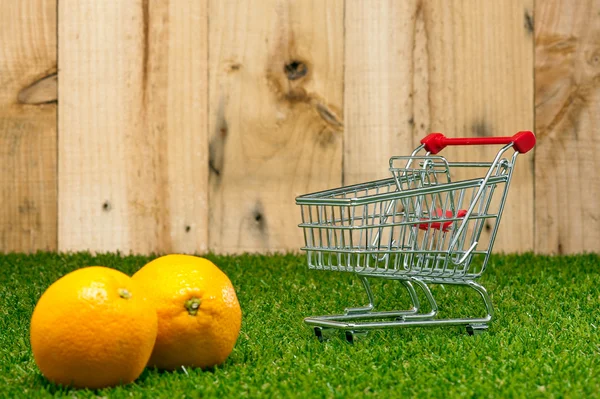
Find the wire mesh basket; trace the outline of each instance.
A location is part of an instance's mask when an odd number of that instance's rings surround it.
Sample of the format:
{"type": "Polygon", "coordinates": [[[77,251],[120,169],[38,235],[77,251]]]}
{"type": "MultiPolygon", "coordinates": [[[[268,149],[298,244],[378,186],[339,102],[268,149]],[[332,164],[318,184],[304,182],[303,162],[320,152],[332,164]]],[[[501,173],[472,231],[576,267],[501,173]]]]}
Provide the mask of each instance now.
{"type": "Polygon", "coordinates": [[[306,253],[309,269],[353,273],[359,276],[365,288],[369,302],[367,306],[347,309],[342,314],[308,317],[304,322],[314,327],[316,336],[322,339],[324,332],[337,329],[345,331],[347,340],[352,341],[355,333],[380,328],[435,325],[465,325],[469,333],[484,331],[493,317],[493,308],[485,287],[474,281],[485,271],[500,222],[517,156],[530,150],[535,144],[535,137],[532,132],[522,131],[511,137],[469,138],[465,139],[447,138],[438,132],[425,137],[410,156],[397,156],[390,159],[390,178],[303,195],[296,198],[296,204],[300,206],[306,253]],[[437,304],[428,284],[453,284],[472,288],[482,297],[486,315],[477,317],[439,318],[437,304]],[[399,280],[407,290],[412,303],[410,309],[393,311],[375,311],[374,297],[368,280],[372,277],[399,280]],[[485,144],[503,145],[492,162],[451,162],[436,154],[448,145],[480,145],[485,144]],[[453,172],[462,169],[471,169],[476,177],[453,181],[453,172]],[[415,286],[422,291],[429,305],[427,311],[422,311],[415,286]],[[503,157],[509,149],[515,150],[509,158],[503,157]]]}

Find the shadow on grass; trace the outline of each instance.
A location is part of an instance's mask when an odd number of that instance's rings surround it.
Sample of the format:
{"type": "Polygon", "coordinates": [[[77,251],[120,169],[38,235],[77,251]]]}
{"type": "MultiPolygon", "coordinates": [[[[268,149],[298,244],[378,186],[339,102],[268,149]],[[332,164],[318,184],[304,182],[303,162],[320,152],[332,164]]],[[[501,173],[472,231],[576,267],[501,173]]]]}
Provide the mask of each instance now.
{"type": "Polygon", "coordinates": [[[137,386],[141,388],[150,380],[158,378],[161,376],[178,376],[186,378],[199,373],[210,373],[214,374],[220,367],[220,366],[203,370],[198,368],[179,368],[175,370],[162,370],[155,368],[146,368],[136,380],[127,384],[120,384],[113,386],[95,389],[83,388],[79,388],[53,383],[45,377],[38,371],[31,377],[31,385],[36,386],[54,396],[59,395],[73,397],[87,396],[96,397],[102,397],[109,393],[114,389],[137,386]]]}
{"type": "Polygon", "coordinates": [[[56,384],[50,381],[45,377],[38,371],[32,377],[32,385],[41,387],[41,389],[54,396],[60,394],[63,396],[76,396],[75,393],[79,393],[86,392],[92,394],[98,394],[99,390],[82,389],[56,384]]]}

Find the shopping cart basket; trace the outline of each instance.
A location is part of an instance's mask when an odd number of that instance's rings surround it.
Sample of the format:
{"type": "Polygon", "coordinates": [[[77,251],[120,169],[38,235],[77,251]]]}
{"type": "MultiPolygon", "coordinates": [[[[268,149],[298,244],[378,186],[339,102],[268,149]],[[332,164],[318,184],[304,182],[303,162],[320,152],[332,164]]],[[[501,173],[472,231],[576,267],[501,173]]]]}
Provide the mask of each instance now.
{"type": "Polygon", "coordinates": [[[354,334],[380,328],[418,326],[464,325],[470,334],[486,330],[493,317],[493,308],[486,289],[475,281],[485,271],[496,235],[518,154],[527,152],[535,146],[535,135],[529,131],[522,131],[511,137],[465,138],[447,138],[439,133],[433,133],[424,138],[410,156],[397,156],[390,159],[390,178],[303,195],[296,198],[296,204],[301,207],[302,223],[308,269],[355,273],[363,283],[369,303],[366,307],[346,308],[343,314],[308,317],[304,321],[313,328],[320,341],[326,331],[343,330],[348,341],[352,342],[354,334]],[[443,318],[438,315],[438,306],[429,287],[430,284],[459,285],[471,288],[481,296],[486,315],[477,317],[443,318]],[[408,310],[376,311],[374,296],[367,279],[371,277],[399,280],[408,292],[412,305],[408,310]],[[435,155],[448,145],[503,145],[492,162],[449,162],[444,157],[435,155]],[[425,310],[421,310],[416,287],[421,291],[429,305],[425,310]],[[465,175],[469,170],[476,175],[472,178],[454,179],[453,174],[465,175]],[[508,158],[502,157],[510,149],[515,151],[508,158]]]}

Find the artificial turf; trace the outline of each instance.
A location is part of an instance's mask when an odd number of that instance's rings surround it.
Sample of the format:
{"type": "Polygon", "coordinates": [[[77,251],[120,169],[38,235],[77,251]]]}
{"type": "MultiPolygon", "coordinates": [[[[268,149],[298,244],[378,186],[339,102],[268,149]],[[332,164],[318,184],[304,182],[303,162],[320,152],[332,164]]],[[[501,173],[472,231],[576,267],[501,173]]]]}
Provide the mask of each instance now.
{"type": "MultiPolygon", "coordinates": [[[[134,384],[94,391],[58,387],[45,380],[35,365],[29,343],[29,322],[36,301],[51,283],[68,272],[87,265],[104,265],[132,274],[152,258],[140,256],[38,253],[32,255],[12,254],[0,255],[0,398],[75,397],[139,398],[254,397],[488,397],[517,398],[554,397],[590,398],[600,396],[600,258],[595,254],[572,256],[494,255],[480,282],[488,289],[495,308],[495,318],[487,332],[469,337],[461,327],[424,327],[374,331],[350,344],[340,334],[320,343],[302,320],[305,316],[342,312],[344,307],[365,304],[366,297],[357,277],[347,273],[308,271],[301,255],[276,255],[208,256],[232,279],[243,310],[242,330],[234,351],[224,365],[208,371],[189,369],[166,373],[147,369],[134,384]]],[[[477,296],[448,286],[433,289],[442,312],[462,314],[480,306],[477,296]]],[[[374,293],[385,307],[408,306],[408,297],[397,281],[373,282],[374,293]]]]}

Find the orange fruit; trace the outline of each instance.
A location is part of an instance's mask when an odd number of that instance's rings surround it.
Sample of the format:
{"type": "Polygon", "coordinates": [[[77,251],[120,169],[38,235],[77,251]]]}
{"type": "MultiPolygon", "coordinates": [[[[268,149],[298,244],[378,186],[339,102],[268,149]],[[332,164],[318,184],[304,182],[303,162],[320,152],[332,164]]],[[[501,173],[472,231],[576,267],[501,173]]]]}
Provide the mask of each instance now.
{"type": "Polygon", "coordinates": [[[206,259],[188,255],[173,254],[160,257],[150,262],[133,275],[133,279],[142,284],[150,299],[156,306],[158,318],[158,334],[149,365],[162,369],[171,370],[184,366],[206,368],[222,364],[232,352],[240,332],[242,314],[234,288],[228,277],[214,264],[206,259]]]}
{"type": "Polygon", "coordinates": [[[141,374],[151,354],[157,332],[157,316],[153,306],[145,297],[137,282],[119,271],[99,266],[93,266],[76,270],[64,276],[52,284],[43,294],[36,305],[32,316],[30,328],[30,340],[35,361],[43,375],[50,381],[67,386],[95,389],[132,382],[141,374]]]}

